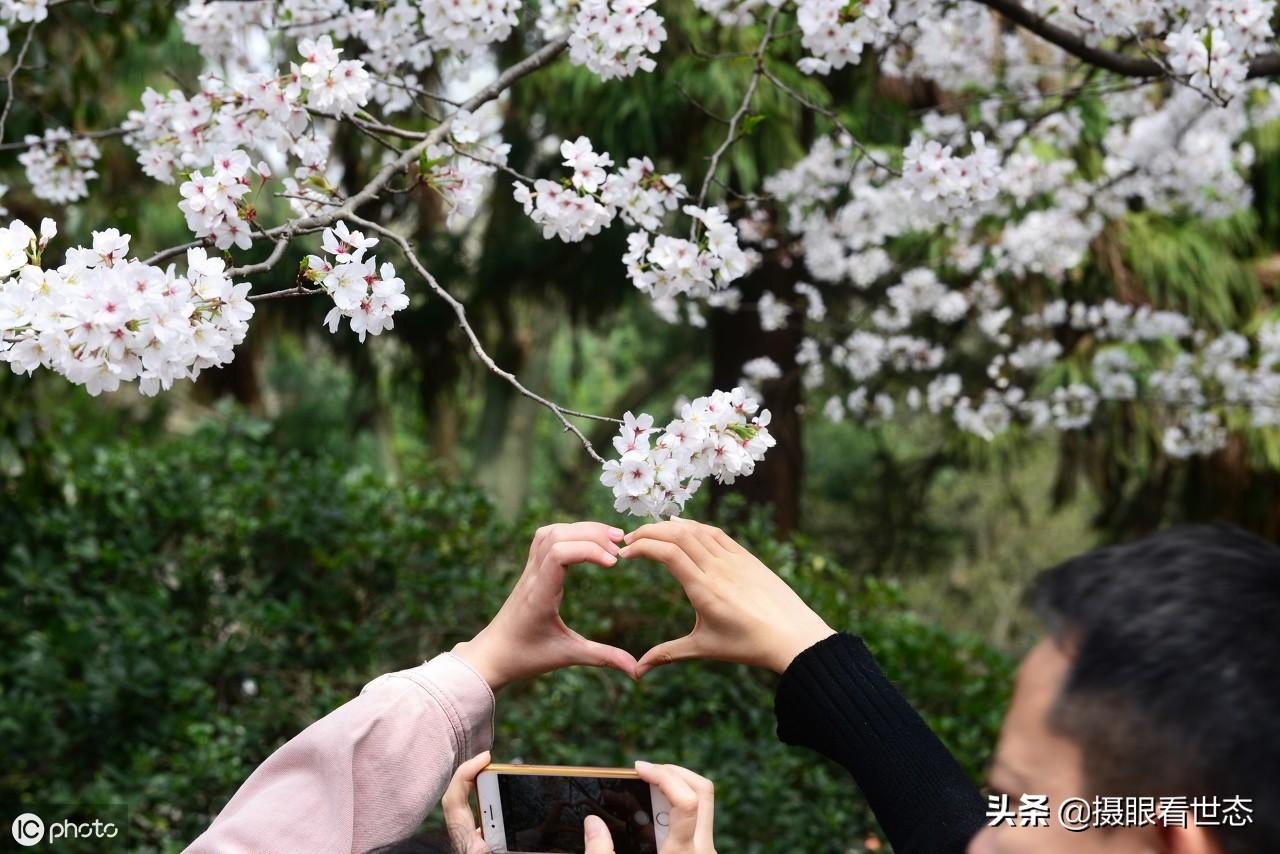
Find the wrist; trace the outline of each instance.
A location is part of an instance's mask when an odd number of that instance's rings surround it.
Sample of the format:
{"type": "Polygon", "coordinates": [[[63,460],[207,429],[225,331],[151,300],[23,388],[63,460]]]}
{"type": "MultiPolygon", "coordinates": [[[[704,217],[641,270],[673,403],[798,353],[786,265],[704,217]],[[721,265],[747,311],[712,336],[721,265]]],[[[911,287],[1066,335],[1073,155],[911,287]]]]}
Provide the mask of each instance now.
{"type": "Polygon", "coordinates": [[[488,638],[482,632],[469,641],[462,642],[454,646],[451,652],[472,667],[489,685],[495,694],[511,681],[499,664],[503,658],[493,649],[488,638]]]}
{"type": "Polygon", "coordinates": [[[837,632],[825,623],[820,620],[813,625],[789,634],[775,648],[775,652],[768,666],[774,672],[781,674],[787,670],[795,658],[819,642],[833,635],[837,632]]]}

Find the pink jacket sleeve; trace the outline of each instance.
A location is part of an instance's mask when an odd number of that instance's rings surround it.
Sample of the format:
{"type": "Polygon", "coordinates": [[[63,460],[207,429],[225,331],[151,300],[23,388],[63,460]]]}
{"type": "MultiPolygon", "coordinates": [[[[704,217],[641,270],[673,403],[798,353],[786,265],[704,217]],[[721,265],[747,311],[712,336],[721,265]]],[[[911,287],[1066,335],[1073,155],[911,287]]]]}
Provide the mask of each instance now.
{"type": "Polygon", "coordinates": [[[186,851],[192,854],[346,854],[368,850],[412,835],[441,797],[457,765],[492,745],[494,696],[486,681],[461,659],[447,652],[413,669],[386,674],[367,684],[360,695],[315,723],[274,752],[242,785],[210,826],[186,851]]]}

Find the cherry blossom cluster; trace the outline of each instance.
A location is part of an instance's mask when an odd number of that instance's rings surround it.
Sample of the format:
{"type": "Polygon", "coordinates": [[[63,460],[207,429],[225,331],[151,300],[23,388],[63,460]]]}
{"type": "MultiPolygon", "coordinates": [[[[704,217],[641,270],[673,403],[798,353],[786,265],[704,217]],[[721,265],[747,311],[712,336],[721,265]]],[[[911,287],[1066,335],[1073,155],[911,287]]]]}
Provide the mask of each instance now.
{"type": "MultiPolygon", "coordinates": [[[[911,335],[856,331],[832,347],[827,359],[856,384],[851,392],[828,398],[822,410],[830,418],[892,419],[899,412],[951,413],[958,428],[990,441],[1018,422],[1035,431],[1051,426],[1063,431],[1087,428],[1103,401],[1143,401],[1153,406],[1164,425],[1163,448],[1173,457],[1210,453],[1224,446],[1227,434],[1217,407],[1227,406],[1251,412],[1254,427],[1280,426],[1280,320],[1265,322],[1253,340],[1232,331],[1213,338],[1195,329],[1185,315],[1108,300],[1096,305],[1058,300],[1018,319],[1018,330],[1004,331],[1013,318],[1008,309],[987,309],[978,323],[996,349],[987,366],[988,387],[965,388],[957,374],[947,369],[954,362],[941,346],[911,335]],[[1038,395],[1031,394],[1068,354],[1061,341],[1073,338],[1094,343],[1091,365],[1079,380],[1038,395]],[[1174,341],[1186,348],[1163,364],[1160,357],[1174,341]]],[[[822,360],[821,344],[807,337],[795,360],[807,367],[804,384],[812,389],[822,385],[826,372],[812,368],[822,360]]],[[[754,359],[742,368],[751,385],[779,377],[781,371],[770,359],[754,359]]],[[[912,288],[925,305],[934,304],[935,281],[919,270],[912,288]]],[[[990,291],[971,295],[976,305],[994,298],[990,291]]]]}
{"type": "Polygon", "coordinates": [[[650,232],[638,231],[628,235],[628,250],[622,260],[634,285],[656,301],[672,301],[676,296],[686,295],[697,298],[706,298],[746,273],[749,265],[747,256],[739,246],[735,229],[721,209],[685,205],[682,211],[703,226],[704,232],[699,243],[662,234],[651,239],[650,232]]]}
{"type": "Polygon", "coordinates": [[[776,441],[769,432],[770,414],[767,409],[760,411],[758,401],[739,387],[727,392],[719,390],[678,406],[677,418],[658,430],[651,415],[627,413],[613,443],[619,457],[605,462],[600,482],[614,491],[616,511],[644,517],[658,518],[678,513],[708,477],[729,485],[739,476],[748,476],[776,441]]]}
{"type": "Polygon", "coordinates": [[[813,55],[800,60],[800,68],[807,73],[824,73],[859,62],[865,47],[882,47],[896,28],[891,14],[892,0],[857,0],[851,3],[844,0],[800,0],[797,4],[797,20],[803,34],[801,43],[813,55]]]}
{"type": "MultiPolygon", "coordinates": [[[[927,113],[897,179],[841,137],[821,141],[795,166],[766,180],[765,191],[782,204],[783,221],[773,224],[757,210],[738,226],[761,247],[793,244],[827,302],[837,299],[860,324],[833,337],[822,337],[822,311],[804,316],[818,334],[804,339],[795,357],[807,389],[843,389],[828,396],[822,410],[830,417],[887,420],[904,411],[948,415],[960,429],[990,440],[1019,423],[1030,429],[1082,430],[1107,401],[1140,401],[1152,407],[1169,455],[1208,454],[1226,442],[1222,406],[1245,411],[1255,426],[1280,424],[1280,376],[1275,369],[1275,332],[1265,326],[1255,343],[1241,337],[1215,338],[1197,330],[1185,315],[1106,300],[1094,306],[1051,299],[1038,311],[1014,310],[1004,296],[1031,279],[1050,285],[1064,281],[1084,263],[1108,222],[1123,217],[1136,197],[1151,211],[1212,217],[1230,216],[1251,203],[1245,172],[1251,160],[1248,130],[1277,117],[1273,84],[1249,83],[1263,96],[1218,104],[1183,86],[1163,95],[1144,88],[1102,95],[1113,121],[1103,141],[1102,172],[1086,172],[1071,158],[1083,125],[1070,109],[1040,117],[1033,127],[1002,102],[979,103],[980,124],[927,113]],[[897,238],[926,232],[942,252],[940,263],[927,269],[898,266],[897,238]],[[973,181],[973,166],[949,152],[976,133],[980,179],[948,205],[952,177],[973,181]],[[985,351],[987,385],[961,383],[958,367],[985,351]],[[1073,370],[1074,381],[1053,386],[1065,363],[1082,361],[1092,370],[1073,370]]],[[[765,292],[755,307],[765,333],[800,321],[799,302],[814,302],[799,288],[787,300],[765,292]]],[[[744,379],[765,389],[775,371],[755,359],[744,367],[744,379]]]]}
{"type": "Polygon", "coordinates": [[[349,229],[345,222],[339,222],[335,228],[324,229],[321,247],[328,257],[308,255],[304,276],[321,288],[333,299],[334,306],[323,319],[331,333],[336,333],[344,316],[362,343],[367,335],[377,335],[394,327],[394,313],[407,307],[409,303],[403,280],[397,277],[394,267],[390,262],[378,263],[375,257],[364,257],[367,251],[378,243],[378,238],[367,237],[360,231],[349,229]]]}
{"type": "Polygon", "coordinates": [[[476,65],[490,45],[508,39],[514,29],[521,0],[479,3],[447,2],[443,0],[397,0],[370,5],[342,0],[258,0],[254,2],[220,2],[216,0],[195,0],[178,13],[186,40],[197,47],[209,63],[225,63],[259,71],[262,57],[250,49],[244,33],[256,30],[271,36],[285,26],[290,34],[314,40],[357,38],[364,51],[352,59],[359,67],[338,65],[329,79],[337,87],[351,74],[370,73],[372,85],[369,96],[391,114],[413,106],[413,91],[424,85],[425,71],[438,64],[438,55],[445,53],[460,59],[463,66],[476,65]]]}
{"type": "Polygon", "coordinates": [[[247,298],[250,284],[236,284],[227,276],[224,260],[209,257],[203,248],[188,249],[186,274],[128,259],[130,237],[112,229],[93,233],[93,246],[69,249],[61,267],[43,268],[40,256],[57,230],[52,220],[45,219],[39,236],[17,219],[0,234],[0,342],[0,360],[7,361],[14,372],[28,374],[41,367],[55,371],[95,396],[136,380],[139,392],[152,396],[179,379],[195,379],[203,369],[231,362],[234,348],[242,342],[254,310],[247,298]]]}
{"type": "Polygon", "coordinates": [[[329,140],[309,122],[308,108],[336,116],[348,115],[367,102],[372,83],[359,61],[341,59],[328,36],[300,42],[301,66],[294,62],[287,73],[262,72],[246,75],[232,83],[210,73],[200,77],[201,91],[189,97],[176,90],[163,95],[148,88],[142,98],[142,110],[129,112],[126,141],[138,151],[138,160],[145,173],[160,181],[172,182],[177,174],[210,166],[217,155],[229,149],[242,149],[266,156],[286,154],[298,161],[293,188],[322,173],[328,160],[329,140]]]}
{"type": "Polygon", "coordinates": [[[685,205],[680,209],[700,227],[698,242],[663,234],[650,235],[660,227],[663,216],[677,208],[688,193],[677,174],[658,174],[649,158],[629,158],[626,168],[611,172],[613,161],[608,152],[596,152],[586,136],[560,144],[564,165],[573,169],[572,177],[561,183],[539,178],[532,186],[516,181],[513,193],[533,222],[542,226],[544,237],[576,242],[599,233],[617,217],[639,229],[628,236],[628,251],[622,259],[635,286],[657,300],[668,300],[682,294],[704,297],[741,276],[748,270],[748,258],[738,244],[737,231],[722,209],[685,205]]]}
{"type": "Polygon", "coordinates": [[[756,22],[756,14],[763,8],[776,7],[780,5],[780,0],[694,0],[697,8],[715,17],[718,23],[727,27],[744,26],[756,22]]]}
{"type": "Polygon", "coordinates": [[[987,88],[1000,84],[1007,89],[1018,91],[1035,84],[1037,77],[1018,73],[1027,67],[1025,42],[1015,34],[1002,34],[999,20],[979,4],[964,3],[948,7],[935,7],[925,14],[906,22],[886,50],[885,67],[887,73],[898,77],[946,80],[955,88],[970,86],[987,88]]]}
{"type": "Polygon", "coordinates": [[[340,60],[341,49],[335,47],[329,35],[323,35],[316,39],[303,39],[298,46],[304,61],[300,66],[292,66],[291,82],[295,81],[307,98],[307,105],[321,112],[334,115],[349,115],[369,101],[370,77],[361,60],[340,60]]]}
{"type": "Polygon", "coordinates": [[[93,139],[73,136],[65,127],[47,130],[43,136],[28,135],[25,140],[29,147],[17,157],[37,198],[57,204],[67,204],[89,196],[88,182],[98,176],[93,166],[102,154],[93,139]]]}
{"type": "Polygon", "coordinates": [[[180,187],[181,201],[178,206],[185,216],[188,226],[196,236],[210,238],[217,248],[225,250],[233,245],[246,250],[252,246],[249,219],[253,218],[248,205],[244,199],[251,189],[249,174],[251,168],[249,157],[245,152],[237,150],[215,155],[208,177],[196,169],[180,187]]]}
{"type": "Polygon", "coordinates": [[[603,80],[630,77],[639,71],[650,72],[656,67],[654,57],[667,37],[664,20],[652,7],[654,0],[550,0],[540,5],[538,25],[545,38],[552,39],[568,34],[570,62],[587,68],[603,80]]]}
{"type": "Polygon", "coordinates": [[[951,146],[917,137],[904,152],[903,181],[910,192],[924,205],[941,206],[946,209],[964,208],[994,199],[999,191],[1000,158],[997,150],[987,144],[983,134],[975,131],[972,135],[972,152],[963,158],[954,156],[951,146]]]}

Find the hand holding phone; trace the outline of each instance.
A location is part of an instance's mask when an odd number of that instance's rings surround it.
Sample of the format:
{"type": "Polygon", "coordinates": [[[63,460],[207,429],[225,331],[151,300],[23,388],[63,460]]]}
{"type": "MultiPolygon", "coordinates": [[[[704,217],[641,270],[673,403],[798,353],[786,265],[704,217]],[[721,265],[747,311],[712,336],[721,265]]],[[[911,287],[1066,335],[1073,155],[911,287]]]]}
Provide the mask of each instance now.
{"type": "Polygon", "coordinates": [[[645,557],[663,563],[682,586],[698,617],[692,630],[687,636],[657,645],[642,656],[636,671],[637,678],[654,668],[671,662],[702,658],[742,663],[783,672],[796,656],[816,642],[835,633],[781,578],[719,528],[687,520],[674,520],[644,525],[624,537],[627,544],[619,554],[625,558],[645,557]]]}
{"type": "Polygon", "coordinates": [[[492,850],[485,840],[481,829],[477,826],[470,804],[470,797],[475,788],[476,776],[490,763],[490,751],[484,751],[460,765],[453,776],[441,802],[443,815],[447,831],[453,850],[459,854],[489,854],[492,850]]]}
{"type": "Polygon", "coordinates": [[[688,770],[672,766],[637,763],[636,770],[550,766],[490,765],[476,779],[481,809],[481,822],[486,842],[496,851],[527,854],[713,854],[713,790],[710,782],[688,770]]]}

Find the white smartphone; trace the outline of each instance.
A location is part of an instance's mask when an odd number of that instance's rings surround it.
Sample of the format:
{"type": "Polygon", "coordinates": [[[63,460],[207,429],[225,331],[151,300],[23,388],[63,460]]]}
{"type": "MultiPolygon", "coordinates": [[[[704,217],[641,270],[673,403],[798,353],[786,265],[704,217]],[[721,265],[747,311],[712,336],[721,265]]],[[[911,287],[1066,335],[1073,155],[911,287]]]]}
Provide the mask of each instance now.
{"type": "Polygon", "coordinates": [[[582,854],[584,850],[583,822],[590,813],[599,816],[611,830],[616,854],[656,854],[666,837],[671,806],[660,790],[641,780],[633,769],[582,767],[489,764],[476,778],[484,840],[496,851],[517,854],[582,854]]]}

